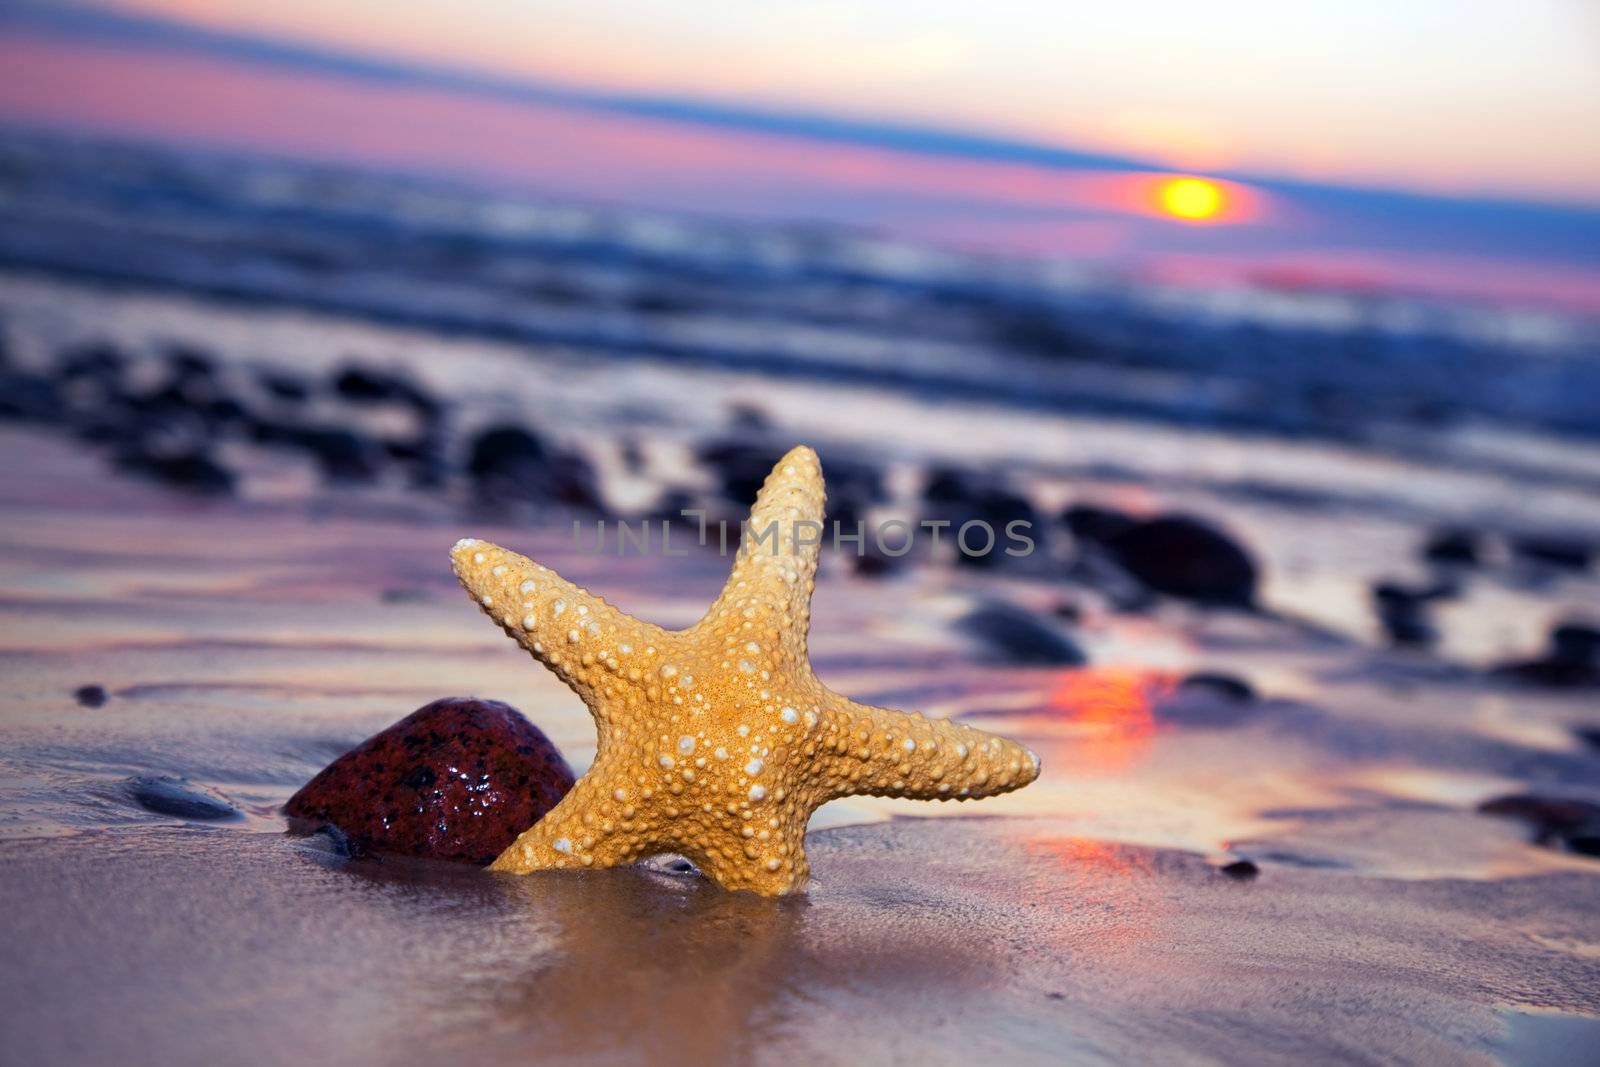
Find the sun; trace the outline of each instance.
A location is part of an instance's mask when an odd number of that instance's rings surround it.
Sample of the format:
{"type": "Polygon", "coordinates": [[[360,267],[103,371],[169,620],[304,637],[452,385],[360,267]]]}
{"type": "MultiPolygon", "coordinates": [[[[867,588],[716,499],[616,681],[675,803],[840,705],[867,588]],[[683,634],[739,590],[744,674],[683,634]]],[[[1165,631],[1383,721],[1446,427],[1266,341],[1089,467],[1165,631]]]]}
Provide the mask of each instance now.
{"type": "Polygon", "coordinates": [[[1183,177],[1168,180],[1162,183],[1159,189],[1160,202],[1165,211],[1180,219],[1199,221],[1215,218],[1225,207],[1225,197],[1222,187],[1216,183],[1202,178],[1183,177]]]}

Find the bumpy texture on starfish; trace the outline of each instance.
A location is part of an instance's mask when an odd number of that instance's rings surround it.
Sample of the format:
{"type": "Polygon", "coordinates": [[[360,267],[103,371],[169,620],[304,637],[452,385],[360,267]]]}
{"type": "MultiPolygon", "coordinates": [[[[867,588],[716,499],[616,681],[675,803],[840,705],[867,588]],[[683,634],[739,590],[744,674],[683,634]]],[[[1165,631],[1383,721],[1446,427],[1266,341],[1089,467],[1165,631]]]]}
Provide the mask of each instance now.
{"type": "Polygon", "coordinates": [[[730,578],[704,619],[685,631],[668,631],[635,619],[524,557],[480,540],[464,539],[451,552],[456,576],[483,610],[581,696],[599,726],[595,763],[563,800],[497,858],[490,869],[522,873],[541,869],[615,866],[660,853],[681,853],[723,887],[779,895],[802,890],[809,875],[802,842],[810,813],[827,800],[861,794],[947,800],[990,796],[1023,786],[1036,778],[1040,762],[1028,748],[968,726],[853,702],[825,688],[811,672],[807,651],[810,603],[822,529],[824,482],[816,453],[802,445],[788,453],[771,472],[758,496],[730,578]]]}

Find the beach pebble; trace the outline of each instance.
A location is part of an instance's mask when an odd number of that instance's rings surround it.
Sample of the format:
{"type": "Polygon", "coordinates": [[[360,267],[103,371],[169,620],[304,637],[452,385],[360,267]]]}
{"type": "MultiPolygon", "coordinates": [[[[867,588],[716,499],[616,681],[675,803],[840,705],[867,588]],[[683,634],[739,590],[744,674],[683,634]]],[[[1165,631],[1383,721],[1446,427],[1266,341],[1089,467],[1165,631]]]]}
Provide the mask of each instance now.
{"type": "Polygon", "coordinates": [[[205,820],[225,820],[240,817],[242,813],[221,794],[205,786],[192,783],[182,778],[170,776],[137,776],[127,780],[125,785],[132,799],[149,811],[182,819],[205,820]]]}
{"type": "Polygon", "coordinates": [[[167,363],[176,378],[182,379],[193,378],[212,378],[215,373],[215,357],[192,344],[184,342],[170,343],[166,348],[167,363]]]}
{"type": "Polygon", "coordinates": [[[1207,604],[1247,606],[1254,603],[1258,574],[1254,559],[1234,538],[1207,522],[1186,515],[1166,515],[1138,522],[1105,540],[1105,547],[1120,565],[1155,592],[1207,604]]]}
{"type": "Polygon", "coordinates": [[[1037,543],[1045,534],[1039,514],[1029,499],[1013,489],[997,476],[986,476],[956,467],[939,467],[931,471],[923,492],[926,517],[950,523],[941,539],[957,547],[954,560],[961,565],[984,568],[1023,558],[1006,554],[1006,548],[1013,547],[1011,523],[1022,523],[1014,531],[1030,537],[1037,543]],[[962,530],[969,522],[982,524],[963,537],[962,530]]]}
{"type": "Polygon", "coordinates": [[[441,412],[442,406],[432,395],[406,375],[352,363],[337,372],[333,380],[333,389],[340,398],[353,404],[397,404],[410,407],[426,419],[432,419],[441,412]]]}
{"type": "Polygon", "coordinates": [[[1240,859],[1218,867],[1219,873],[1236,880],[1252,880],[1259,874],[1259,868],[1254,862],[1247,859],[1240,859]]]}
{"type": "Polygon", "coordinates": [[[1178,682],[1178,691],[1195,691],[1225,698],[1240,703],[1253,702],[1256,698],[1256,692],[1251,683],[1235,675],[1220,672],[1203,671],[1191,673],[1178,682]]]}
{"type": "Polygon", "coordinates": [[[335,861],[347,860],[362,854],[361,849],[343,831],[333,824],[325,824],[301,838],[297,843],[301,848],[311,853],[335,861]]]}
{"type": "Polygon", "coordinates": [[[1514,556],[1523,561],[1556,570],[1582,571],[1589,568],[1595,553],[1595,546],[1591,543],[1576,537],[1541,534],[1528,534],[1511,538],[1511,549],[1514,556]]]}
{"type": "Polygon", "coordinates": [[[719,484],[721,493],[731,500],[741,504],[753,500],[774,464],[784,453],[784,449],[755,434],[742,432],[730,437],[720,438],[700,445],[695,452],[699,462],[710,470],[719,484]]]}
{"type": "Polygon", "coordinates": [[[335,392],[345,400],[357,403],[376,403],[397,399],[402,395],[398,381],[388,373],[357,365],[350,365],[335,374],[332,385],[335,392]]]}
{"type": "Polygon", "coordinates": [[[1255,716],[1259,712],[1253,687],[1237,677],[1219,673],[1199,672],[1185,677],[1172,690],[1154,701],[1153,713],[1158,720],[1180,726],[1196,728],[1226,728],[1235,726],[1255,716]]]}
{"type": "Polygon", "coordinates": [[[1390,643],[1399,647],[1424,647],[1435,643],[1438,635],[1429,615],[1429,604],[1445,595],[1436,589],[1416,589],[1394,582],[1382,581],[1373,585],[1371,592],[1374,609],[1390,643]]]}
{"type": "Polygon", "coordinates": [[[604,508],[595,472],[587,460],[578,453],[555,448],[531,431],[514,425],[499,425],[485,430],[474,439],[470,447],[466,467],[482,497],[503,497],[538,502],[557,502],[593,512],[604,512],[604,508]]]}
{"type": "Polygon", "coordinates": [[[1459,528],[1448,528],[1433,532],[1422,548],[1422,557],[1430,563],[1469,567],[1478,565],[1482,558],[1482,547],[1478,535],[1470,530],[1459,528]]]}
{"type": "Polygon", "coordinates": [[[301,430],[297,438],[299,445],[315,459],[325,480],[332,483],[348,484],[368,482],[376,478],[379,470],[379,448],[372,440],[351,430],[337,427],[309,427],[301,430]]]}
{"type": "Polygon", "coordinates": [[[55,384],[43,377],[21,372],[0,373],[0,418],[24,421],[49,421],[58,417],[61,409],[61,397],[55,384]]]}
{"type": "Polygon", "coordinates": [[[853,548],[847,547],[843,550],[853,566],[854,573],[862,577],[873,579],[888,577],[904,569],[908,562],[908,555],[892,555],[883,551],[874,538],[868,535],[860,546],[853,548]]]}
{"type": "MultiPolygon", "coordinates": [[[[745,427],[730,435],[701,444],[695,453],[700,462],[714,474],[725,498],[743,507],[752,502],[772,469],[788,450],[789,443],[779,441],[760,429],[745,427]]],[[[880,470],[871,463],[831,450],[820,456],[827,481],[830,519],[852,528],[870,506],[884,499],[883,479],[880,470]]]]}
{"type": "Polygon", "coordinates": [[[1061,514],[1060,521],[1076,539],[1094,542],[1102,542],[1136,525],[1138,520],[1125,512],[1097,505],[1080,503],[1069,506],[1061,514]]]}
{"type": "Polygon", "coordinates": [[[1550,847],[1558,847],[1588,855],[1600,855],[1600,804],[1585,800],[1537,794],[1519,794],[1499,797],[1481,803],[1477,809],[1481,814],[1518,819],[1532,828],[1534,843],[1550,847]]]}
{"type": "Polygon", "coordinates": [[[383,441],[382,446],[388,457],[401,463],[409,469],[411,485],[420,488],[436,488],[444,484],[449,473],[449,467],[443,442],[440,435],[430,431],[406,438],[394,438],[383,441]]]}
{"type": "Polygon", "coordinates": [[[1088,662],[1088,657],[1078,645],[1049,622],[1020,607],[1004,602],[995,601],[982,604],[956,622],[957,630],[1004,661],[1020,665],[1081,666],[1088,662]]]}
{"type": "Polygon", "coordinates": [[[110,388],[119,385],[128,362],[127,356],[114,345],[104,342],[93,342],[63,350],[57,355],[56,378],[65,388],[88,381],[110,388]]]}
{"type": "Polygon", "coordinates": [[[302,404],[310,397],[311,389],[308,383],[302,378],[291,372],[279,370],[264,370],[258,374],[257,380],[265,393],[274,400],[284,403],[294,405],[302,404]]]}
{"type": "Polygon", "coordinates": [[[1600,663],[1600,627],[1574,621],[1568,621],[1559,624],[1552,629],[1550,636],[1550,655],[1571,662],[1600,663]]]}
{"type": "Polygon", "coordinates": [[[339,828],[357,850],[481,864],[489,863],[558,802],[574,784],[574,775],[556,747],[515,709],[497,701],[447,697],[427,705],[337,758],[290,799],[284,809],[296,828],[313,830],[329,824],[339,828]]]}
{"type": "Polygon", "coordinates": [[[750,400],[736,400],[729,404],[727,410],[730,425],[737,431],[752,432],[763,432],[771,429],[773,421],[769,412],[759,404],[750,400]]]}
{"type": "Polygon", "coordinates": [[[123,470],[158,482],[169,487],[200,495],[222,496],[234,492],[236,481],[235,474],[198,447],[167,454],[135,446],[124,451],[117,459],[117,465],[123,470]]]}
{"type": "Polygon", "coordinates": [[[314,460],[326,481],[338,484],[352,484],[372,481],[379,473],[381,450],[377,443],[365,436],[338,426],[282,422],[266,419],[256,419],[250,428],[254,442],[265,446],[304,453],[314,460]]]}
{"type": "Polygon", "coordinates": [[[1532,659],[1505,663],[1490,669],[1493,675],[1525,684],[1558,689],[1582,688],[1600,686],[1600,628],[1581,622],[1568,620],[1557,625],[1551,630],[1545,655],[1532,659]]]}
{"type": "Polygon", "coordinates": [[[85,707],[96,708],[103,706],[108,701],[108,695],[103,686],[93,684],[81,686],[75,690],[74,696],[78,704],[85,707]]]}

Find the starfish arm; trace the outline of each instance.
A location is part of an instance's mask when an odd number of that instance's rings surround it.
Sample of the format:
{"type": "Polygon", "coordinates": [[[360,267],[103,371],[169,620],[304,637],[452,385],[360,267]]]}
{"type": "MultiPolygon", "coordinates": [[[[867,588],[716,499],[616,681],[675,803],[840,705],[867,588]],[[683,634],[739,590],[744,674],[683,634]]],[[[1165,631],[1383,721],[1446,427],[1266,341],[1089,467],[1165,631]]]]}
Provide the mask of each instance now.
{"type": "Polygon", "coordinates": [[[863,705],[829,692],[824,700],[816,775],[822,796],[829,799],[852,795],[874,795],[943,800],[975,799],[1007,792],[1031,783],[1039,775],[1039,757],[1023,745],[964,724],[891,709],[863,705]]]}
{"type": "Polygon", "coordinates": [[[780,460],[765,481],[742,532],[741,544],[730,576],[720,596],[696,629],[723,628],[742,620],[753,620],[758,628],[777,630],[784,651],[804,664],[811,598],[823,532],[824,486],[820,462],[813,449],[798,445],[780,460]]]}
{"type": "Polygon", "coordinates": [[[654,699],[663,652],[674,643],[672,635],[651,624],[630,617],[589,592],[523,556],[487,542],[463,538],[450,552],[457,578],[484,612],[582,697],[598,721],[606,719],[608,706],[638,704],[642,698],[654,699]]]}
{"type": "Polygon", "coordinates": [[[647,820],[627,798],[618,799],[615,782],[623,780],[601,757],[554,808],[516,839],[489,867],[493,870],[523,874],[536,870],[588,867],[602,868],[627,864],[650,855],[671,851],[671,846],[656,842],[647,820]]]}
{"type": "Polygon", "coordinates": [[[776,827],[757,818],[741,828],[739,836],[715,840],[711,847],[684,844],[675,849],[693,861],[706,876],[727,889],[752,891],[765,896],[780,896],[801,891],[809,880],[809,869],[803,848],[806,818],[779,818],[776,827]]]}

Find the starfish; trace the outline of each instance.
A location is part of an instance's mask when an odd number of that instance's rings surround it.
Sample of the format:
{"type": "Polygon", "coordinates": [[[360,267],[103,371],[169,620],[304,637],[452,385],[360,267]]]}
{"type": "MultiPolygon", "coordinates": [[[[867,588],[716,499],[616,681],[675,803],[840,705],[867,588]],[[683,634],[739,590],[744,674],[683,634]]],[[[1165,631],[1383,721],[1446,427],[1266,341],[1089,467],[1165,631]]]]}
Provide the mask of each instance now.
{"type": "Polygon", "coordinates": [[[829,690],[813,674],[808,657],[809,612],[822,529],[824,484],[816,452],[800,445],[779,460],[757,496],[730,578],[704,618],[686,630],[670,631],[636,619],[521,555],[476,539],[462,539],[451,552],[455,575],[484,611],[582,698],[597,723],[598,745],[593,765],[563,799],[492,862],[491,870],[522,873],[546,869],[616,866],[661,853],[683,854],[720,886],[773,896],[802,891],[809,876],[802,841],[811,812],[826,801],[856,794],[959,801],[1002,793],[1031,783],[1040,770],[1037,756],[1023,746],[962,724],[857,703],[829,690]]]}

